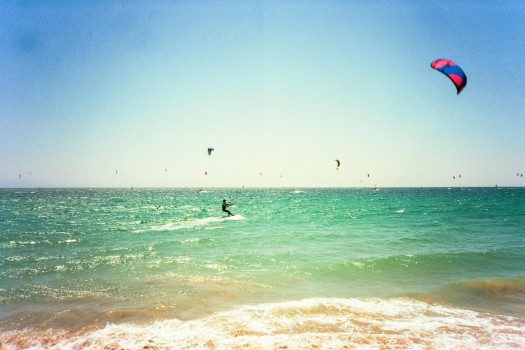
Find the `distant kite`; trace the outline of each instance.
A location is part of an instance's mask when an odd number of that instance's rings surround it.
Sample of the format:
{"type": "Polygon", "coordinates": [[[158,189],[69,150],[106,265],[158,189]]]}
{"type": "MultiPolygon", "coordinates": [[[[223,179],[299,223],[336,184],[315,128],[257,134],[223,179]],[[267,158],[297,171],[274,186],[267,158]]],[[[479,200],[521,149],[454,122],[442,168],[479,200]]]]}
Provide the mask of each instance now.
{"type": "Polygon", "coordinates": [[[214,150],[214,148],[208,148],[208,150],[207,151],[209,156],[211,156],[211,155],[214,150]]]}
{"type": "Polygon", "coordinates": [[[467,84],[467,78],[463,70],[454,62],[447,59],[439,59],[431,62],[431,67],[439,71],[448,77],[455,85],[457,90],[457,94],[459,94],[467,84]]]}
{"type": "Polygon", "coordinates": [[[337,164],[336,168],[338,171],[338,169],[340,165],[340,162],[337,158],[335,161],[337,164]]]}

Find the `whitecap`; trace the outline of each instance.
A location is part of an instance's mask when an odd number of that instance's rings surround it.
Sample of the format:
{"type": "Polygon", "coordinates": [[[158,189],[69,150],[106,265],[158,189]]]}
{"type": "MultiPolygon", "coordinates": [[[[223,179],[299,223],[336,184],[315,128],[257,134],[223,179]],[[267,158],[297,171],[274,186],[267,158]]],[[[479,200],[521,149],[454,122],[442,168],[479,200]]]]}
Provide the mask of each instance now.
{"type": "Polygon", "coordinates": [[[68,239],[66,240],[61,241],[57,242],[60,244],[64,244],[64,243],[68,244],[72,243],[76,243],[78,241],[75,239],[68,239]]]}
{"type": "MultiPolygon", "coordinates": [[[[359,299],[314,298],[302,300],[245,306],[229,311],[216,313],[199,319],[184,321],[176,319],[157,321],[149,325],[125,324],[108,324],[103,328],[80,335],[64,338],[52,344],[49,348],[158,348],[203,349],[207,348],[226,349],[238,348],[249,349],[283,348],[294,349],[314,348],[323,349],[356,348],[397,348],[442,349],[478,348],[491,349],[516,349],[525,347],[525,327],[523,320],[484,314],[473,311],[425,303],[411,299],[359,299]]],[[[16,335],[3,334],[0,339],[16,339],[16,335]]]]}

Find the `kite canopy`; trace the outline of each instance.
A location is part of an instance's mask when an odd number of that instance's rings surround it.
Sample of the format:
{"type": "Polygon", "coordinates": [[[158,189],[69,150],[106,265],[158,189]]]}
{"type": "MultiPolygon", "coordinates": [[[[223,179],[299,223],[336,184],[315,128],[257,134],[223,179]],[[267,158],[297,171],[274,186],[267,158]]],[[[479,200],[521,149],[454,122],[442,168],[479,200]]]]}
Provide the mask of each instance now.
{"type": "Polygon", "coordinates": [[[208,148],[208,150],[207,151],[209,156],[211,156],[212,151],[214,151],[214,148],[208,148]]]}
{"type": "Polygon", "coordinates": [[[464,72],[457,64],[450,60],[446,59],[439,59],[431,62],[431,67],[439,71],[448,77],[455,85],[457,90],[457,94],[459,94],[467,84],[467,78],[464,72]]]}
{"type": "Polygon", "coordinates": [[[335,161],[337,164],[337,168],[339,168],[340,164],[340,162],[337,158],[335,161]]]}

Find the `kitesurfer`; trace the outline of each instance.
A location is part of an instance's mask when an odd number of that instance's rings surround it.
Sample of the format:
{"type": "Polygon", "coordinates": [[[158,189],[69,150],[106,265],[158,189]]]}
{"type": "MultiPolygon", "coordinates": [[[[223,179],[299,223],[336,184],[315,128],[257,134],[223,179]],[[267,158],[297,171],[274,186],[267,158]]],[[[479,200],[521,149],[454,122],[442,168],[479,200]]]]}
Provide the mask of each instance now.
{"type": "Polygon", "coordinates": [[[235,215],[231,213],[227,208],[232,205],[234,204],[228,203],[227,204],[226,199],[224,199],[222,203],[222,211],[228,213],[228,218],[229,216],[233,216],[235,215]]]}

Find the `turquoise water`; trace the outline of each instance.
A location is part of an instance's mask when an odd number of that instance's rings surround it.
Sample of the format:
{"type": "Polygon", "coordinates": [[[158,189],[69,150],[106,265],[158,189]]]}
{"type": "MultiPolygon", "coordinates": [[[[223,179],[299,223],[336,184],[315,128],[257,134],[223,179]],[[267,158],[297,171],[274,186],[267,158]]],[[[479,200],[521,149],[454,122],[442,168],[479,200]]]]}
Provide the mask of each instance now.
{"type": "Polygon", "coordinates": [[[19,348],[102,348],[109,343],[122,348],[143,348],[145,340],[151,348],[298,348],[379,348],[383,346],[399,348],[525,348],[525,188],[408,189],[83,189],[0,189],[0,346],[19,348]],[[228,218],[220,211],[223,198],[236,204],[231,209],[236,216],[228,218]]]}

